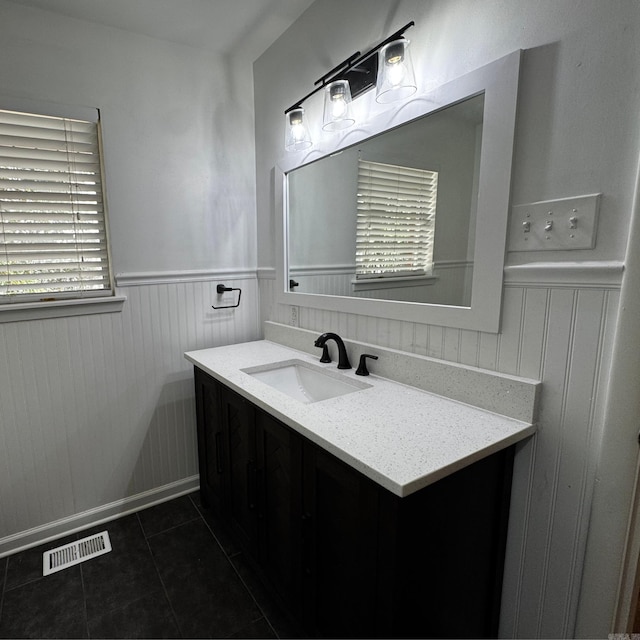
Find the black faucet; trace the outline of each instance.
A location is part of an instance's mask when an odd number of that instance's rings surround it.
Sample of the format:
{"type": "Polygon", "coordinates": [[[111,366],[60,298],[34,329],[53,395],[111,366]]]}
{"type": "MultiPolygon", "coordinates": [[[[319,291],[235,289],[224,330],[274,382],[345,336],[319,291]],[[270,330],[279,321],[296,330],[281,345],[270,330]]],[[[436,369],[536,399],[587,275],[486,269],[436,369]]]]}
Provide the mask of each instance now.
{"type": "Polygon", "coordinates": [[[327,340],[333,339],[335,341],[338,348],[338,369],[350,369],[351,367],[343,340],[340,336],[334,333],[328,332],[319,336],[314,343],[316,347],[324,347],[327,340]]]}

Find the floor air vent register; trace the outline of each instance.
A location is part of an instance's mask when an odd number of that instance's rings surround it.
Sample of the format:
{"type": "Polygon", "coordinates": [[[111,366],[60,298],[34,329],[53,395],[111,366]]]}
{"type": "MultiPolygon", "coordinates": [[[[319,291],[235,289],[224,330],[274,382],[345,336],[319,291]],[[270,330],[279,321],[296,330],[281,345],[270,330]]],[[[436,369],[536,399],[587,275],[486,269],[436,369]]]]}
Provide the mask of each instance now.
{"type": "Polygon", "coordinates": [[[60,547],[47,551],[43,555],[43,577],[75,565],[90,559],[110,552],[112,548],[107,530],[100,533],[60,547]]]}

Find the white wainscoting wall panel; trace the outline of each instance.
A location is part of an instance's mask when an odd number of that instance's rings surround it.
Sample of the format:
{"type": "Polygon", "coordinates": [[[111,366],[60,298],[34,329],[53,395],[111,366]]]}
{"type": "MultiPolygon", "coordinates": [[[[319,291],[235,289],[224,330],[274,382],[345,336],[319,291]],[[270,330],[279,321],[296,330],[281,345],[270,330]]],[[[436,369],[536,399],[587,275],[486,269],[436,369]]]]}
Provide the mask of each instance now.
{"type": "Polygon", "coordinates": [[[154,491],[169,486],[185,489],[180,483],[198,474],[192,367],[183,357],[184,351],[257,339],[260,333],[257,282],[254,276],[233,280],[233,286],[243,288],[242,304],[236,309],[214,311],[210,306],[218,300],[215,285],[231,277],[229,272],[208,281],[186,277],[159,284],[129,286],[119,291],[127,294],[123,312],[0,324],[0,555],[37,541],[32,534],[35,527],[45,539],[48,529],[60,533],[57,521],[82,522],[84,513],[144,495],[154,500],[154,491]]]}
{"type": "MultiPolygon", "coordinates": [[[[559,273],[556,265],[547,273],[550,284],[521,283],[505,284],[500,334],[493,334],[305,308],[298,308],[298,326],[317,331],[334,331],[347,338],[543,381],[539,413],[539,429],[535,437],[520,447],[516,456],[501,621],[501,637],[573,637],[577,602],[595,472],[595,454],[601,434],[606,386],[618,306],[621,268],[616,267],[617,277],[599,286],[573,281],[571,270],[559,273]]],[[[291,321],[291,307],[272,303],[275,280],[263,276],[260,280],[262,308],[269,319],[289,325],[291,321]]]]}

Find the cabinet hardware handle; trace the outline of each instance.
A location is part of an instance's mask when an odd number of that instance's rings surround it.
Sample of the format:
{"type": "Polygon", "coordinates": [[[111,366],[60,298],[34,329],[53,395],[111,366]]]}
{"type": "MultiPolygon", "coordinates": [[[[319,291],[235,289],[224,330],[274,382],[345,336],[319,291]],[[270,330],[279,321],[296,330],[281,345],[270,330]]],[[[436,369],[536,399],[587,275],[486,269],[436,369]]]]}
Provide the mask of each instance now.
{"type": "Polygon", "coordinates": [[[250,510],[254,510],[256,507],[256,502],[255,498],[256,490],[256,466],[254,460],[248,461],[246,466],[247,478],[247,505],[250,510]]]}
{"type": "MultiPolygon", "coordinates": [[[[264,468],[264,466],[256,467],[255,477],[256,485],[256,492],[258,487],[265,487],[265,477],[264,468]]],[[[258,519],[264,519],[265,516],[264,511],[264,504],[265,500],[263,499],[261,494],[258,500],[258,519]]]]}
{"type": "Polygon", "coordinates": [[[223,472],[221,460],[221,432],[216,432],[215,437],[216,461],[217,474],[222,474],[223,472]]]}

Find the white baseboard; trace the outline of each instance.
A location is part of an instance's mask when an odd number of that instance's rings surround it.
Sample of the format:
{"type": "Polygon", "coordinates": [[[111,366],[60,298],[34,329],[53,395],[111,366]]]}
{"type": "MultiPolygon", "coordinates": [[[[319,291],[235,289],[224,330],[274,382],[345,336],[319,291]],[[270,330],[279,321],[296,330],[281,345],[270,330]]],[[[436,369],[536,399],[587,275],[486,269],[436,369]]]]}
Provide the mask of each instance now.
{"type": "Polygon", "coordinates": [[[28,549],[71,534],[130,514],[195,491],[199,488],[199,476],[195,475],[160,487],[58,520],[2,538],[0,538],[0,558],[28,549]]]}

